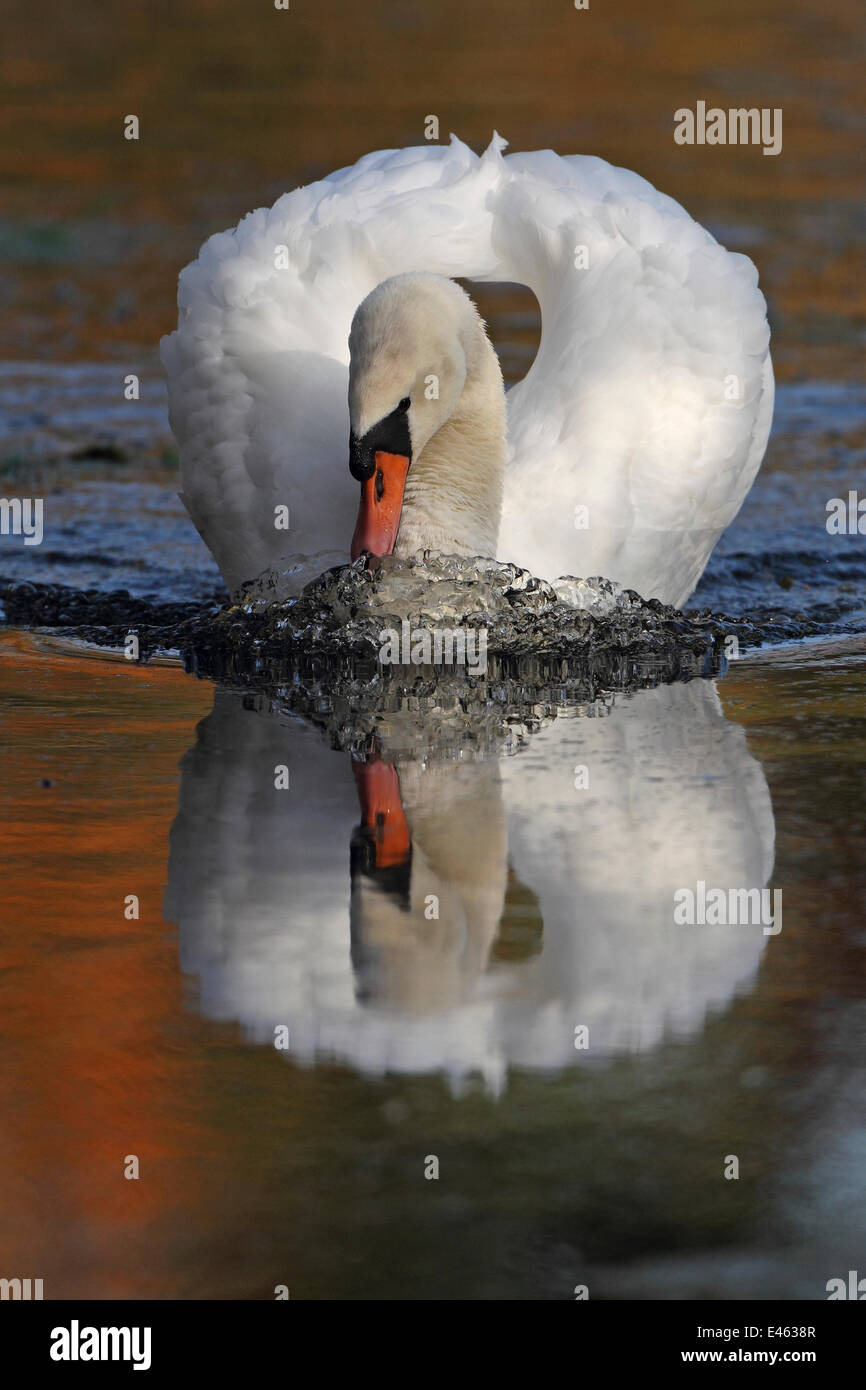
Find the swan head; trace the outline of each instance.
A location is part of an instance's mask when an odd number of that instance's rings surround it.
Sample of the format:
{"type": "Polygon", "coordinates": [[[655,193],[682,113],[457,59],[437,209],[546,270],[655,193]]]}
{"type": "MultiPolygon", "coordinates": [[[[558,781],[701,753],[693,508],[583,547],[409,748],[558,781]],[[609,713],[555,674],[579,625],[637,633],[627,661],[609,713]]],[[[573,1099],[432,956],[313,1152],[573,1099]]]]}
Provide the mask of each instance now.
{"type": "Polygon", "coordinates": [[[349,336],[350,472],[361,485],[360,509],[351,548],[352,558],[429,548],[469,554],[495,554],[504,463],[504,393],[499,365],[472,301],[454,281],[430,273],[396,275],[378,285],[356,309],[349,336]]]}

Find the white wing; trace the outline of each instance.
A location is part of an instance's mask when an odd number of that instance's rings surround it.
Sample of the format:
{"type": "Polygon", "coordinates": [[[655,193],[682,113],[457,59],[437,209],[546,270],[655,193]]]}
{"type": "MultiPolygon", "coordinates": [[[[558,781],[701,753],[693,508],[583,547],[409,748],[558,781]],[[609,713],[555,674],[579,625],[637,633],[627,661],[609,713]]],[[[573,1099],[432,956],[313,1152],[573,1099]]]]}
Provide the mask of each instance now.
{"type": "Polygon", "coordinates": [[[483,274],[493,266],[488,195],[502,175],[497,146],[480,159],[458,140],[449,145],[380,152],[247,216],[236,229],[212,237],[179,279],[179,328],[161,342],[162,358],[168,378],[171,425],[179,442],[184,503],[232,590],[270,566],[286,566],[302,555],[320,557],[303,571],[311,578],[329,564],[346,561],[359,497],[348,470],[348,332],[356,306],[383,278],[422,268],[446,275],[483,274]],[[290,531],[275,529],[275,508],[289,507],[290,531]]]}
{"type": "Polygon", "coordinates": [[[605,575],[652,597],[679,604],[691,593],[721,532],[736,515],[763,458],[772,417],[773,383],[765,305],[754,266],[745,256],[728,253],[679,206],[638,176],[590,157],[560,157],[549,151],[507,157],[508,180],[498,194],[494,239],[509,248],[508,277],[531,286],[540,302],[543,329],[539,352],[526,378],[509,392],[509,460],[499,558],[517,561],[541,577],[605,575]]]}

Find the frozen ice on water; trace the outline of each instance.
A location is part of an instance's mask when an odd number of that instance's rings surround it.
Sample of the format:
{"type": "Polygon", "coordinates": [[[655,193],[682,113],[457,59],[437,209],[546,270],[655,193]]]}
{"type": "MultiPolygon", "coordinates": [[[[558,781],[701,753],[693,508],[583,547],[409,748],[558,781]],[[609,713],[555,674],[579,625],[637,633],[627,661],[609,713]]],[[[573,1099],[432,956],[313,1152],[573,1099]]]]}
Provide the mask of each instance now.
{"type": "Polygon", "coordinates": [[[642,601],[634,591],[624,589],[617,583],[599,576],[583,579],[572,576],[563,576],[553,581],[553,588],[558,598],[564,603],[590,612],[597,616],[610,616],[619,611],[627,612],[642,607],[642,601]]]}
{"type": "Polygon", "coordinates": [[[378,649],[381,627],[407,621],[414,627],[485,627],[489,651],[518,656],[557,652],[567,656],[576,643],[586,643],[597,619],[610,624],[610,635],[630,629],[635,636],[640,626],[636,619],[655,625],[664,617],[688,626],[678,611],[653,601],[646,603],[636,594],[604,578],[563,577],[550,584],[517,565],[484,558],[426,553],[423,557],[401,558],[390,556],[329,569],[296,594],[297,568],[281,573],[268,572],[244,588],[234,612],[258,619],[284,622],[283,632],[293,632],[301,640],[315,632],[318,640],[328,639],[334,650],[378,649]]]}
{"type": "Polygon", "coordinates": [[[0,583],[9,623],[54,628],[101,645],[120,647],[131,629],[138,633],[142,659],[177,651],[197,674],[271,694],[291,686],[294,700],[318,708],[342,700],[367,718],[407,696],[420,707],[467,711],[468,704],[527,713],[532,723],[535,706],[594,698],[602,690],[625,690],[717,672],[723,662],[725,640],[736,633],[742,650],[766,637],[754,625],[702,612],[689,615],[601,578],[564,577],[550,584],[518,566],[481,558],[428,554],[407,559],[392,557],[326,567],[331,555],[297,556],[291,569],[265,573],[225,604],[150,604],[125,592],[78,591],[55,585],[0,583]]]}
{"type": "Polygon", "coordinates": [[[422,614],[431,618],[457,620],[479,613],[494,623],[498,615],[505,615],[514,605],[516,595],[521,595],[521,605],[542,614],[558,603],[601,616],[638,608],[642,602],[636,594],[603,577],[581,578],[566,575],[550,583],[516,565],[482,557],[469,557],[426,552],[423,557],[400,558],[389,556],[325,570],[328,556],[302,557],[291,568],[281,572],[269,571],[243,587],[240,603],[243,608],[286,603],[302,597],[330,604],[335,612],[367,608],[372,613],[410,619],[422,614]],[[298,594],[298,575],[309,570],[312,560],[321,560],[323,572],[298,594]]]}

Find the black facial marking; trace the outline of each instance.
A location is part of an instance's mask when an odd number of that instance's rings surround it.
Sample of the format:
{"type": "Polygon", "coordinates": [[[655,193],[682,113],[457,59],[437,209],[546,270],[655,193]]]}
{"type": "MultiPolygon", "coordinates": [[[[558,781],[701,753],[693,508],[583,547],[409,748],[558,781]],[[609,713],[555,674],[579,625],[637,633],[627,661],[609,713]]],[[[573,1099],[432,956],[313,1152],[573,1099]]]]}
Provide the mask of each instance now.
{"type": "Polygon", "coordinates": [[[411,459],[412,453],[411,435],[407,413],[411,401],[407,396],[389,415],[378,422],[361,438],[349,433],[350,472],[355,479],[362,482],[370,478],[375,470],[375,454],[379,451],[402,455],[411,459]]]}

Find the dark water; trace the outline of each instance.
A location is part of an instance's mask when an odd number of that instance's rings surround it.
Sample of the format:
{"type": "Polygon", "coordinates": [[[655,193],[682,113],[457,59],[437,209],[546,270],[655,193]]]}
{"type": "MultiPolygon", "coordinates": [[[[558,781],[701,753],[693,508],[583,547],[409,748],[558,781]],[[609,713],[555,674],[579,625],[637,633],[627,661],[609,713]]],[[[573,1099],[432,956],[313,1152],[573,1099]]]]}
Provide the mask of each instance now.
{"type": "Polygon", "coordinates": [[[778,385],[773,432],[765,463],[740,513],[715,550],[689,606],[705,605],[724,612],[760,614],[775,610],[811,617],[827,629],[863,630],[866,613],[866,534],[833,535],[826,530],[828,499],[845,498],[865,473],[864,450],[866,439],[866,388],[856,383],[810,382],[778,385]]]}

